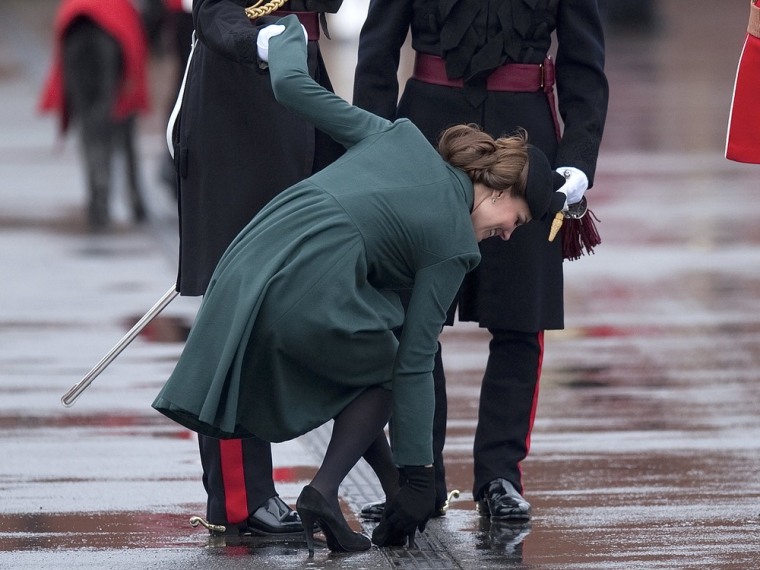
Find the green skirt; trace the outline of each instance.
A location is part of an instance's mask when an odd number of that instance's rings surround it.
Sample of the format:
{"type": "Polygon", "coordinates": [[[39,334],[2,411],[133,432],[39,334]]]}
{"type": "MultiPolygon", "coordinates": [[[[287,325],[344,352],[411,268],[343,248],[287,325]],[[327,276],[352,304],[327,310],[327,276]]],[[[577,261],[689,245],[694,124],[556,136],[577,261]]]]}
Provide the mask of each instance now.
{"type": "Polygon", "coordinates": [[[368,282],[364,240],[352,221],[332,197],[306,181],[277,196],[236,238],[218,264],[177,366],[154,402],[152,407],[193,431],[219,438],[242,438],[254,435],[273,443],[294,438],[329,421],[366,388],[379,385],[390,388],[398,342],[392,331],[403,323],[403,309],[396,293],[378,289],[368,282]]]}

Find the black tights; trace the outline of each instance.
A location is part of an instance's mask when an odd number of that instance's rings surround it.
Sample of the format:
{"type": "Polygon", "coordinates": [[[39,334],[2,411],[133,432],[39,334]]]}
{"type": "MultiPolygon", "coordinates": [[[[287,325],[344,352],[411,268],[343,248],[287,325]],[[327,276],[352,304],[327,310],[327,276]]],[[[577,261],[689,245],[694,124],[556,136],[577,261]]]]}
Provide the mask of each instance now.
{"type": "Polygon", "coordinates": [[[335,417],[331,438],[322,463],[311,484],[328,502],[336,513],[340,512],[338,501],[338,489],[340,484],[361,457],[365,458],[378,477],[388,500],[392,499],[398,490],[398,473],[393,463],[389,444],[383,430],[391,415],[392,401],[392,392],[379,387],[367,388],[335,417]]]}

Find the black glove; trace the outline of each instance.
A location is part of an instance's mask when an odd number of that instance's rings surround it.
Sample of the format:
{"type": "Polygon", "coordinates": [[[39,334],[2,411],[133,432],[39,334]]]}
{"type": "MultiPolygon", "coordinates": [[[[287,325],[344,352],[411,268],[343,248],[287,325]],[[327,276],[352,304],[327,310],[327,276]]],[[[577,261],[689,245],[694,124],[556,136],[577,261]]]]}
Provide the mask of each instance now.
{"type": "Polygon", "coordinates": [[[400,479],[400,489],[393,501],[386,505],[381,521],[373,531],[372,540],[377,546],[403,546],[408,536],[410,548],[414,546],[414,536],[417,529],[424,531],[427,522],[433,514],[435,503],[435,474],[434,467],[416,466],[399,467],[400,479]]]}

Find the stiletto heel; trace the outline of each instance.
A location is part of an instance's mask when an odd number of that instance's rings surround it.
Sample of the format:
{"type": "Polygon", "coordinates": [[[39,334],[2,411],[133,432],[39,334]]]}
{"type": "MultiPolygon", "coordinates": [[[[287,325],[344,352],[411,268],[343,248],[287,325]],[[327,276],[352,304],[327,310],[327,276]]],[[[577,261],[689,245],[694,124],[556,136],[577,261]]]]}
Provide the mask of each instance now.
{"type": "Polygon", "coordinates": [[[333,551],[345,551],[350,552],[368,550],[371,546],[371,540],[362,534],[352,531],[343,517],[335,513],[321,494],[314,488],[307,485],[302,491],[297,501],[296,509],[301,518],[306,535],[309,557],[313,557],[313,533],[314,523],[318,523],[326,539],[328,548],[333,551]]]}
{"type": "Polygon", "coordinates": [[[408,548],[412,549],[416,548],[415,537],[416,531],[413,531],[407,536],[408,540],[408,548]]]}
{"type": "Polygon", "coordinates": [[[299,511],[299,513],[304,530],[309,554],[309,558],[313,558],[314,554],[314,546],[313,542],[314,526],[316,519],[313,513],[305,509],[303,512],[299,511]]]}

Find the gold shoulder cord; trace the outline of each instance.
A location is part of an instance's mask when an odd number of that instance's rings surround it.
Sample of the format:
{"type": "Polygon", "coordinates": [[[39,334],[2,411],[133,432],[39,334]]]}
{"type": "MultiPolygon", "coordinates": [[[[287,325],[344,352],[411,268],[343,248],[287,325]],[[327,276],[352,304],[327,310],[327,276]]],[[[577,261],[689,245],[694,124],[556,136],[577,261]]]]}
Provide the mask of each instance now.
{"type": "Polygon", "coordinates": [[[245,9],[245,12],[249,19],[255,19],[269,14],[275,11],[284,5],[289,0],[274,0],[264,3],[264,0],[258,0],[255,4],[245,9]]]}

